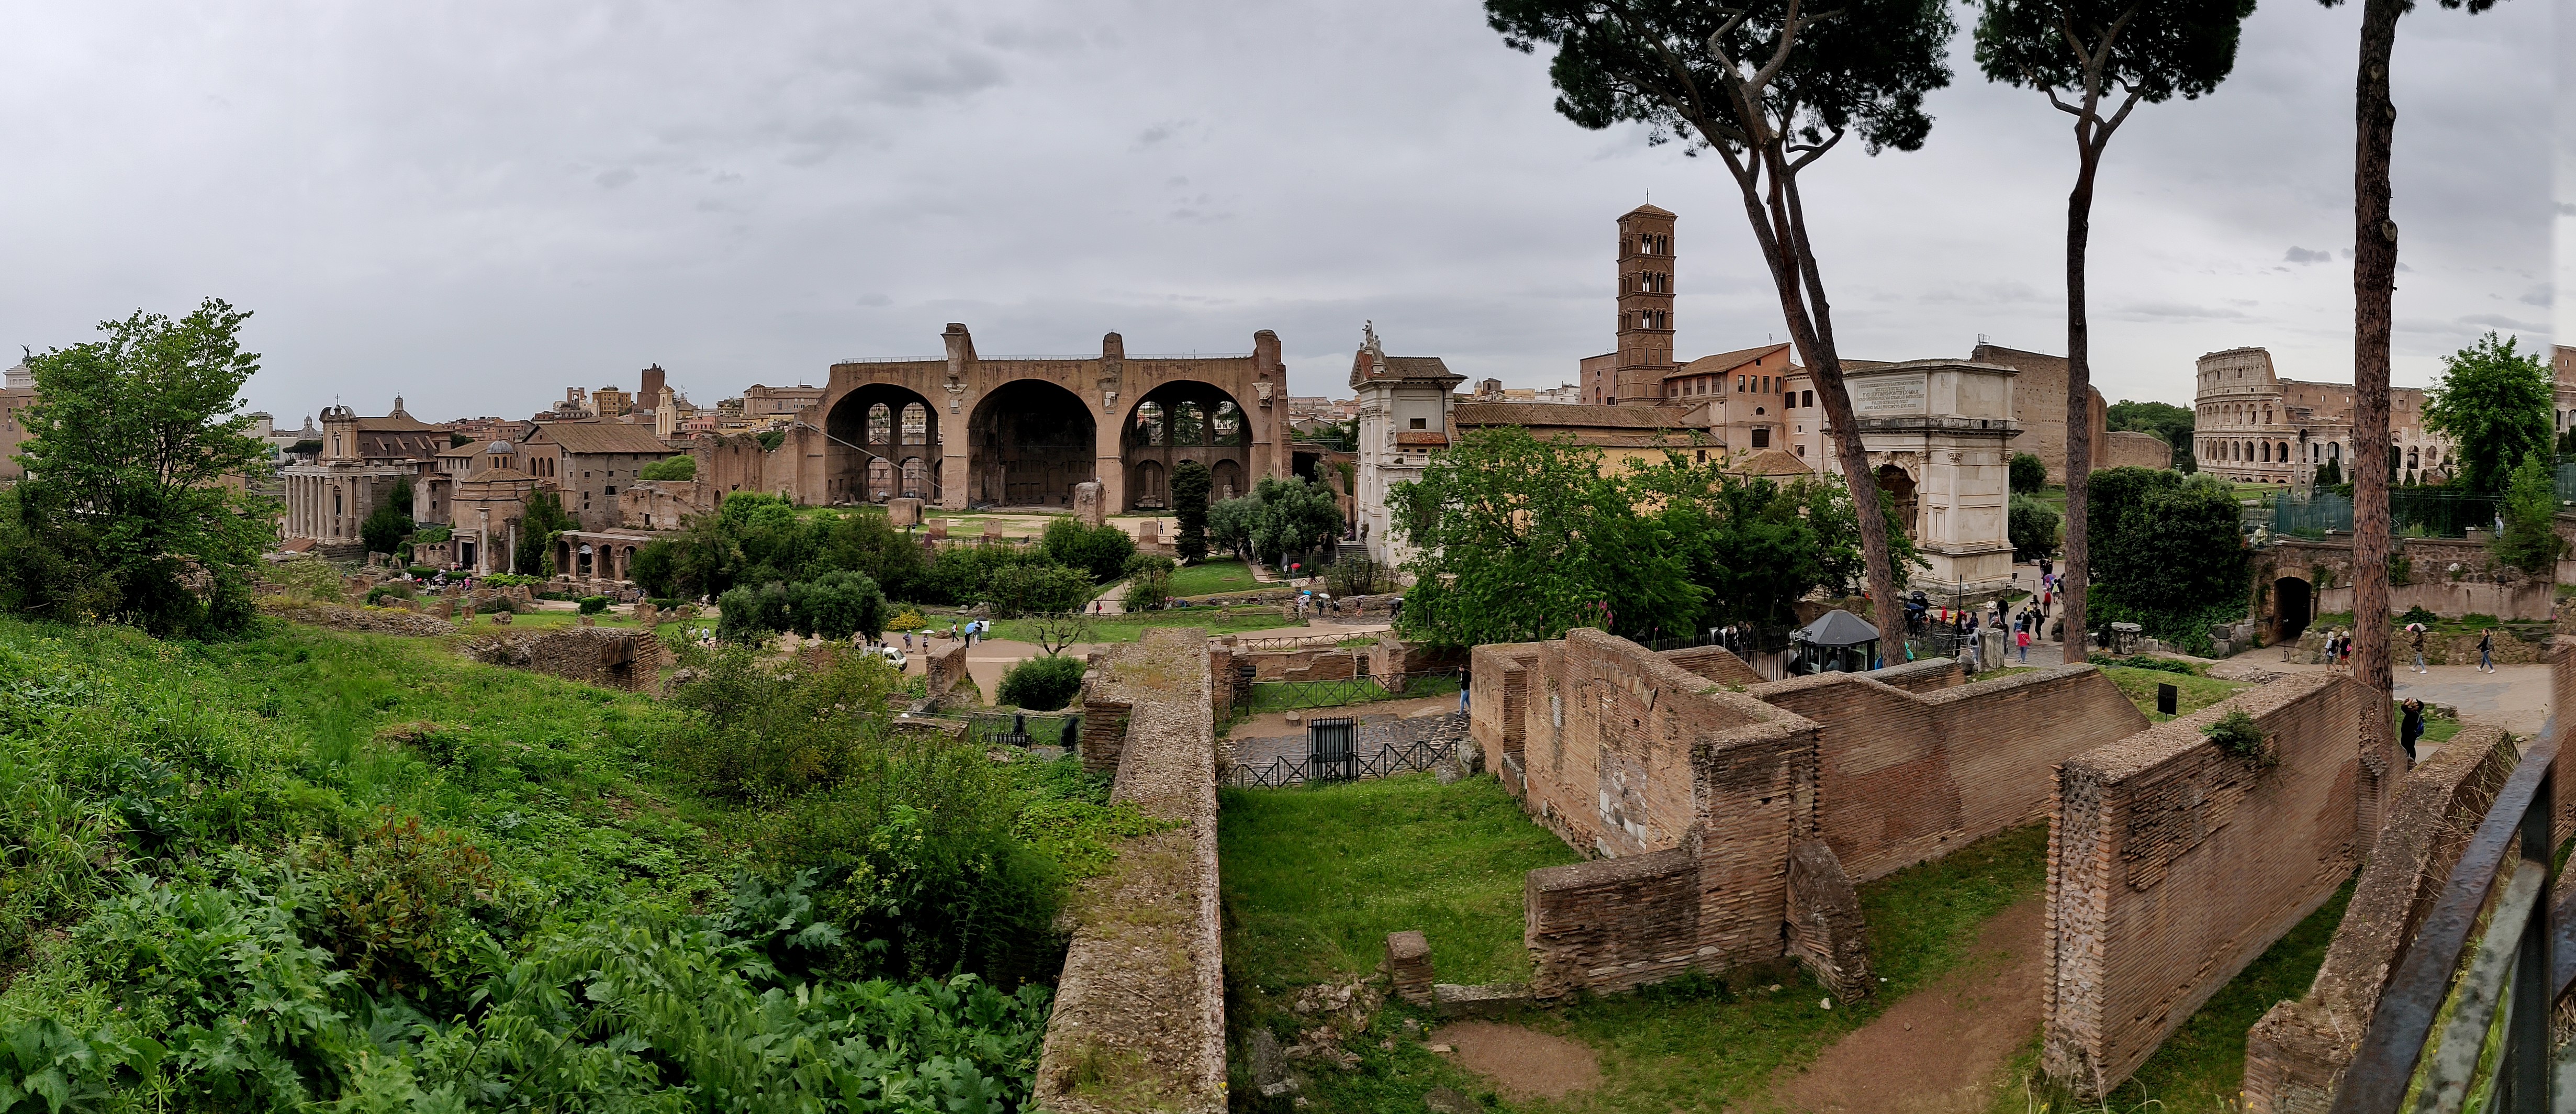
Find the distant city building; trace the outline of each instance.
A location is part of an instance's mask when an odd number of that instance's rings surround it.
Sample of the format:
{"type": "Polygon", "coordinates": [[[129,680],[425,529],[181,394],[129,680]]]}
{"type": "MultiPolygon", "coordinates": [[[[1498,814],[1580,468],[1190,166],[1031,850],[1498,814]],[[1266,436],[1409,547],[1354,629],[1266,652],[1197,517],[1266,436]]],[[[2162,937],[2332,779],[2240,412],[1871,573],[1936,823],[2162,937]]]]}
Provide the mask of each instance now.
{"type": "Polygon", "coordinates": [[[1356,507],[1360,514],[1356,536],[1373,560],[1388,565],[1402,564],[1410,550],[1391,532],[1386,497],[1396,484],[1419,480],[1433,453],[1449,447],[1454,390],[1466,377],[1451,372],[1439,357],[1387,357],[1372,324],[1365,327],[1363,344],[1355,355],[1349,382],[1354,391],[1358,412],[1356,507]]]}
{"type": "MultiPolygon", "coordinates": [[[[312,462],[291,464],[281,469],[287,512],[283,538],[289,542],[302,540],[333,557],[360,556],[365,552],[360,527],[370,514],[391,502],[399,483],[421,478],[435,468],[437,455],[450,444],[446,432],[410,416],[397,396],[391,411],[382,417],[362,417],[345,405],[335,404],[321,411],[321,449],[312,462]]],[[[416,508],[422,491],[417,484],[413,492],[416,508]]]]}
{"type": "Polygon", "coordinates": [[[0,483],[13,483],[24,477],[24,469],[15,458],[26,435],[23,419],[25,409],[33,403],[35,396],[33,379],[29,368],[21,362],[0,374],[0,483]]]}
{"type": "Polygon", "coordinates": [[[790,416],[821,402],[827,393],[827,389],[800,384],[795,387],[771,387],[755,384],[745,390],[740,400],[740,410],[745,417],[756,419],[790,416]]]}

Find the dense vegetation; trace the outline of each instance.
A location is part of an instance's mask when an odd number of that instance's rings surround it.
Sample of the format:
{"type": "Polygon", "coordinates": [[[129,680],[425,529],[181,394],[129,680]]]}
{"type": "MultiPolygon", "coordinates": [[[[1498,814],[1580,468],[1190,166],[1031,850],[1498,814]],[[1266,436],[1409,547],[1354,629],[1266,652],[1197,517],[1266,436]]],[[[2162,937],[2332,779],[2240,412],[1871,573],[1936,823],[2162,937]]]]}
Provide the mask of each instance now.
{"type": "Polygon", "coordinates": [[[980,747],[892,731],[885,709],[898,675],[862,658],[768,668],[738,650],[694,660],[702,676],[665,704],[460,660],[440,641],[345,635],[273,624],[231,643],[156,641],[128,628],[0,623],[0,825],[14,854],[0,861],[0,1109],[254,1110],[1008,1110],[1026,1095],[1060,944],[1051,922],[1069,879],[1101,869],[1119,837],[1151,827],[1072,763],[992,762],[980,747]]]}
{"type": "Polygon", "coordinates": [[[1211,550],[1222,550],[1266,564],[1277,565],[1284,559],[1308,554],[1340,538],[1346,526],[1336,496],[1325,487],[1298,477],[1261,477],[1248,494],[1211,505],[1205,518],[1206,543],[1211,550]]]}
{"type": "MultiPolygon", "coordinates": [[[[1607,472],[1601,451],[1566,441],[1541,441],[1517,426],[1469,432],[1430,464],[1419,482],[1398,485],[1389,497],[1394,519],[1415,550],[1405,568],[1415,576],[1401,617],[1407,633],[1444,646],[1547,639],[1575,626],[1595,626],[1634,637],[1687,633],[1733,622],[1783,624],[1795,600],[1818,588],[1846,595],[1864,576],[1855,511],[1842,484],[1823,477],[1783,481],[1728,473],[1723,460],[1700,462],[1675,450],[1659,463],[1607,472]]],[[[1917,563],[1911,544],[1891,516],[1889,528],[1901,572],[1917,563]]]]}
{"type": "Polygon", "coordinates": [[[2093,589],[2087,620],[2097,630],[2116,620],[2140,623],[2146,633],[2193,654],[2210,651],[2210,627],[2237,620],[2245,614],[2249,567],[2240,527],[2241,513],[2232,486],[2214,477],[2122,466],[2093,473],[2089,509],[2093,589]]]}
{"type": "Polygon", "coordinates": [[[2171,447],[2173,466],[2178,472],[2191,473],[2198,469],[2194,452],[2196,416],[2190,407],[2155,401],[2133,401],[2124,399],[2106,408],[2107,430],[2145,432],[2159,436],[2171,447]]]}

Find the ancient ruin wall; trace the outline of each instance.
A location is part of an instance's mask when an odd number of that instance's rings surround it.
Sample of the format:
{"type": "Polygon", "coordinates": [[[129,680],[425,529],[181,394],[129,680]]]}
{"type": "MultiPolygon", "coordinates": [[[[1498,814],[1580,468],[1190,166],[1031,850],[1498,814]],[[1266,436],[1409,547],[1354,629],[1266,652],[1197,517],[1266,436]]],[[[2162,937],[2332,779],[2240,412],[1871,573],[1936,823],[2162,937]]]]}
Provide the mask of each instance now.
{"type": "Polygon", "coordinates": [[[1704,646],[1664,652],[1661,656],[1676,666],[1721,685],[1734,686],[1748,686],[1762,684],[1765,679],[1741,659],[1722,647],[1704,646]]]}
{"type": "Polygon", "coordinates": [[[1855,881],[1866,882],[2046,815],[2056,763],[2143,731],[2149,723],[2112,681],[2093,666],[2078,664],[1917,694],[1880,682],[1875,674],[1824,674],[1756,686],[1748,694],[1818,723],[1816,828],[1855,881]]]}
{"type": "Polygon", "coordinates": [[[2156,434],[2135,431],[2114,430],[2105,432],[2094,447],[2096,469],[2131,466],[2159,469],[2171,468],[2173,452],[2170,444],[2156,434]]]}
{"type": "Polygon", "coordinates": [[[1535,960],[1532,993],[1545,999],[1583,989],[1607,993],[1665,979],[1688,970],[1699,955],[1698,860],[1690,849],[1678,847],[1655,852],[1530,871],[1525,880],[1525,944],[1535,960]]]}
{"type": "Polygon", "coordinates": [[[1519,756],[1525,747],[1530,669],[1538,655],[1539,643],[1481,645],[1473,649],[1469,701],[1471,735],[1491,767],[1499,768],[1505,756],[1519,756]]]}
{"type": "Polygon", "coordinates": [[[2249,1032],[2243,1086],[2244,1107],[2252,1114],[2326,1114],[2359,1034],[2367,1030],[2388,977],[2439,895],[2468,840],[2520,758],[2511,740],[2494,726],[2468,726],[2399,782],[2387,825],[2382,830],[2308,995],[2276,1004],[2249,1032]]]}
{"type": "Polygon", "coordinates": [[[1966,682],[1967,678],[1956,658],[1935,658],[1922,659],[1873,671],[1868,676],[1891,686],[1915,693],[1925,693],[1958,686],[1966,682]]]}
{"type": "Polygon", "coordinates": [[[665,652],[661,643],[650,630],[592,627],[575,627],[542,632],[499,634],[479,638],[463,649],[464,655],[486,663],[527,669],[575,681],[630,691],[657,691],[665,652]]]}
{"type": "Polygon", "coordinates": [[[1075,903],[1075,928],[1038,1065],[1034,1106],[1063,1114],[1164,1110],[1187,1114],[1218,1114],[1227,1108],[1218,890],[1216,776],[1206,635],[1196,628],[1149,631],[1139,643],[1106,650],[1086,680],[1086,703],[1128,708],[1112,797],[1179,826],[1127,841],[1112,872],[1086,885],[1075,903]]]}
{"type": "Polygon", "coordinates": [[[2333,894],[2357,861],[2357,799],[2363,778],[2358,717],[2379,707],[2373,693],[2345,676],[2310,673],[2285,678],[2063,763],[2052,810],[2046,913],[2042,1067],[2089,1097],[2125,1080],[2167,1035],[2270,944],[2333,894]],[[2221,751],[2201,729],[2237,709],[2253,715],[2276,762],[2268,767],[2221,751]]]}

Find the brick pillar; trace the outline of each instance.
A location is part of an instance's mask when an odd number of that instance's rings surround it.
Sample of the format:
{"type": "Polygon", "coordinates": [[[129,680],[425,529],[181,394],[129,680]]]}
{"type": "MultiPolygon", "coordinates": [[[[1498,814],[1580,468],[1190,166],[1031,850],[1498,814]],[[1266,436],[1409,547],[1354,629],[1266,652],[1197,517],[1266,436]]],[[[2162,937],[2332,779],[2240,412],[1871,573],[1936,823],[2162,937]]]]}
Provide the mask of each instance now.
{"type": "Polygon", "coordinates": [[[1433,986],[1435,977],[1426,937],[1418,930],[1390,932],[1385,939],[1386,963],[1397,996],[1417,1006],[1430,1007],[1434,1001],[1433,986]]]}

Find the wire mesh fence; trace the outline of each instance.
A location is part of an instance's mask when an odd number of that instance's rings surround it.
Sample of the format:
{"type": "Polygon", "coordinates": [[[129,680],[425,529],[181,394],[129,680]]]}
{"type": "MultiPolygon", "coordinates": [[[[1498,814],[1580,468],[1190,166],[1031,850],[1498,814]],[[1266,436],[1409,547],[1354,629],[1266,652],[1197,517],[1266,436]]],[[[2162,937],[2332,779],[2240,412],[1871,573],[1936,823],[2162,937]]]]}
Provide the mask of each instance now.
{"type": "Polygon", "coordinates": [[[1301,755],[1282,755],[1264,764],[1235,766],[1226,783],[1240,788],[1282,788],[1306,783],[1361,779],[1428,770],[1451,757],[1456,747],[1455,740],[1430,740],[1357,748],[1327,755],[1312,751],[1301,755]]]}
{"type": "MultiPolygon", "coordinates": [[[[2397,488],[2390,490],[2391,531],[2408,536],[2457,539],[2472,529],[2494,529],[2501,504],[2500,497],[2440,488],[2397,488]]],[[[2270,523],[2274,535],[2318,539],[2333,534],[2350,535],[2355,527],[2353,498],[2333,491],[2299,492],[2286,490],[2273,496],[2270,523]]],[[[2560,466],[2558,482],[2562,496],[2568,491],[2570,466],[2560,466]]]]}

